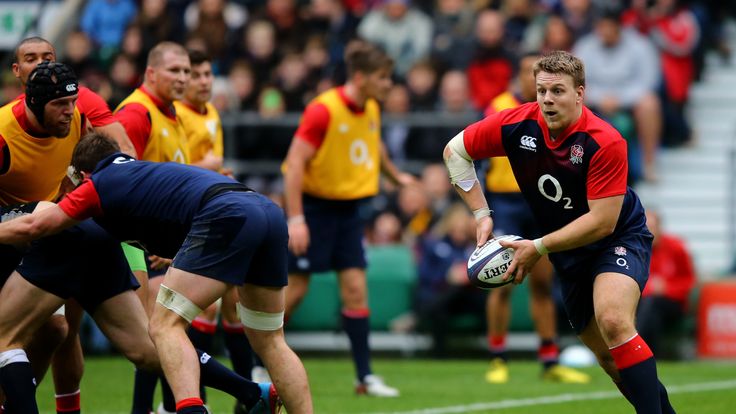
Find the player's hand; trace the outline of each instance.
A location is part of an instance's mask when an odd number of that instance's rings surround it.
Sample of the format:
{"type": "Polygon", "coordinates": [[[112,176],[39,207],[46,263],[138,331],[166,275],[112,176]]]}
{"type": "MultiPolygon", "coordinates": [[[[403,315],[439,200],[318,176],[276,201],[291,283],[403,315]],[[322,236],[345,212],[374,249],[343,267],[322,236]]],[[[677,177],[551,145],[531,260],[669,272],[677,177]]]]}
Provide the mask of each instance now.
{"type": "Polygon", "coordinates": [[[483,245],[491,238],[493,238],[492,229],[493,231],[493,222],[491,216],[486,216],[477,221],[476,233],[477,245],[479,247],[483,245]]]}
{"type": "Polygon", "coordinates": [[[503,276],[503,280],[513,279],[512,283],[517,284],[522,283],[526,275],[530,273],[532,269],[541,256],[539,254],[532,240],[519,240],[515,241],[507,240],[502,240],[498,243],[503,247],[514,249],[514,257],[509,267],[503,276]]]}
{"type": "Polygon", "coordinates": [[[310,236],[308,227],[305,221],[290,223],[288,226],[289,239],[288,246],[294,255],[299,256],[303,255],[306,253],[310,243],[310,236]]]}
{"type": "Polygon", "coordinates": [[[149,255],[148,258],[150,262],[150,268],[153,270],[161,270],[171,265],[174,260],[153,255],[149,255]]]}
{"type": "Polygon", "coordinates": [[[234,179],[234,172],[231,168],[223,167],[222,167],[219,172],[223,175],[224,175],[230,178],[234,179]]]}

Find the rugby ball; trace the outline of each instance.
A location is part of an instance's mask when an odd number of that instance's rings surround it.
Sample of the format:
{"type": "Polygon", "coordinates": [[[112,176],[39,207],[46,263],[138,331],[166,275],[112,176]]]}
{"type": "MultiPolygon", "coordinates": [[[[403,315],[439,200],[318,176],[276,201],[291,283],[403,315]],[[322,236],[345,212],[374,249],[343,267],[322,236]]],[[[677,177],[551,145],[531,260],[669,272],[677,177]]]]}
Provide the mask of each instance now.
{"type": "Polygon", "coordinates": [[[488,241],[483,246],[477,247],[468,260],[467,267],[467,272],[470,282],[475,286],[482,289],[490,289],[510,283],[513,279],[503,280],[503,275],[507,270],[513,258],[513,249],[509,248],[505,248],[500,245],[499,241],[504,240],[522,240],[521,237],[513,235],[506,235],[497,237],[488,241]]]}

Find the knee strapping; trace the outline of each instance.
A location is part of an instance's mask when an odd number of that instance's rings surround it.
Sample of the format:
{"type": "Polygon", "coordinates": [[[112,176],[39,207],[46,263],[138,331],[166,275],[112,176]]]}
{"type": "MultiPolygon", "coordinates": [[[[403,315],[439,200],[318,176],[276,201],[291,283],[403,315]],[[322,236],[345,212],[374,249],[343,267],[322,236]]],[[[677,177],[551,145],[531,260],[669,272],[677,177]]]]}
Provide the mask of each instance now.
{"type": "Polygon", "coordinates": [[[246,308],[237,302],[236,306],[238,315],[244,326],[253,329],[267,331],[274,331],[283,327],[284,321],[284,312],[274,313],[269,313],[251,310],[246,308]]]}
{"type": "Polygon", "coordinates": [[[171,289],[163,284],[161,283],[156,302],[185,319],[190,324],[194,318],[202,312],[202,309],[200,308],[185,296],[171,289]]]}

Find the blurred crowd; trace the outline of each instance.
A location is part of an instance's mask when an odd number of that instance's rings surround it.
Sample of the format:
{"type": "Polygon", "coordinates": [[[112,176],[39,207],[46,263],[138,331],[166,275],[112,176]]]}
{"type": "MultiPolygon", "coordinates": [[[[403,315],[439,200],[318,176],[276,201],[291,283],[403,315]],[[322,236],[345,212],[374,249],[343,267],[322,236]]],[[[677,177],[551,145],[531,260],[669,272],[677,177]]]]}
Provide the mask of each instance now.
{"type": "MultiPolygon", "coordinates": [[[[394,85],[382,108],[391,122],[384,122],[383,139],[395,161],[415,160],[424,162],[420,185],[398,189],[388,187],[365,208],[370,221],[366,236],[369,244],[408,243],[415,249],[419,271],[418,314],[432,313],[431,300],[452,285],[465,283],[464,270],[456,264],[463,263],[474,243],[474,221],[467,209],[451,207],[457,202],[440,159],[442,147],[467,122],[436,129],[395,121],[414,113],[440,113],[480,119],[494,97],[512,88],[520,61],[527,53],[563,49],[577,54],[586,64],[586,104],[614,125],[630,143],[631,179],[657,181],[655,160],[658,147],[685,145],[693,139],[685,114],[690,86],[701,77],[706,51],[713,50],[727,62],[732,52],[726,44],[723,21],[736,14],[736,2],[705,0],[217,0],[88,0],[71,32],[57,46],[62,61],[72,66],[84,84],[99,93],[113,109],[141,83],[149,50],[160,41],[172,40],[211,55],[215,77],[213,104],[223,114],[251,111],[272,120],[286,113],[299,113],[315,95],[346,80],[342,52],[349,40],[360,37],[383,47],[395,61],[394,85]]],[[[235,157],[282,159],[296,126],[285,131],[286,146],[273,148],[274,140],[262,138],[273,131],[240,130],[235,141],[261,137],[250,154],[236,153],[235,157]]],[[[1,101],[6,103],[20,94],[20,86],[7,67],[3,71],[1,101]]],[[[457,306],[482,306],[483,301],[461,301],[457,306]]],[[[278,185],[265,188],[278,197],[278,185]]]]}
{"type": "MultiPolygon", "coordinates": [[[[383,111],[399,118],[409,113],[438,111],[480,117],[493,98],[510,87],[519,60],[525,53],[561,49],[576,52],[585,62],[587,75],[587,104],[611,121],[633,145],[635,178],[656,179],[653,163],[658,145],[682,145],[692,138],[683,111],[688,99],[689,86],[700,76],[706,49],[715,49],[725,57],[731,53],[724,40],[722,21],[736,9],[732,2],[705,0],[259,0],[87,0],[77,24],[58,47],[64,62],[73,66],[83,83],[103,96],[113,108],[141,82],[148,51],[161,40],[174,40],[191,49],[200,49],[211,55],[216,79],[213,103],[221,112],[254,111],[271,119],[287,112],[300,112],[317,93],[344,81],[343,49],[349,40],[359,36],[383,47],[395,61],[395,84],[383,111]]],[[[384,137],[395,159],[436,160],[449,131],[405,127],[385,131],[384,137]]],[[[1,100],[5,102],[17,96],[19,87],[6,67],[1,100]]],[[[252,150],[260,156],[279,158],[284,148],[275,152],[252,150]]]]}

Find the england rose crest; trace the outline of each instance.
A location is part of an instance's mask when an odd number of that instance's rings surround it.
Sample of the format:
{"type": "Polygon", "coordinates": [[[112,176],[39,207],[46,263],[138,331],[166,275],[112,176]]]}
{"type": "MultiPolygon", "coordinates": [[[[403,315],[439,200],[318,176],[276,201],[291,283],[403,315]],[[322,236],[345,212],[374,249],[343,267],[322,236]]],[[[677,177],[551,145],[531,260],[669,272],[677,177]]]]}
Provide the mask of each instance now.
{"type": "Polygon", "coordinates": [[[571,147],[570,154],[570,161],[574,164],[581,164],[583,159],[582,159],[584,154],[584,150],[582,146],[576,144],[571,147]]]}

